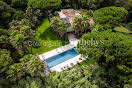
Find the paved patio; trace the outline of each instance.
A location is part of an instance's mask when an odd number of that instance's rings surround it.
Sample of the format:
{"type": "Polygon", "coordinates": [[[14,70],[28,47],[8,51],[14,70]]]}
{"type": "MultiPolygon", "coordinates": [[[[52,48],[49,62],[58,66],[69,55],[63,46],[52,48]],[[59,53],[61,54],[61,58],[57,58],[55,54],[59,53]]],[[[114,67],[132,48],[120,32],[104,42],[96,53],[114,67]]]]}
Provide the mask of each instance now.
{"type": "Polygon", "coordinates": [[[76,47],[79,41],[76,37],[75,39],[75,35],[71,33],[67,35],[69,36],[68,37],[70,44],[74,46],[75,47],[76,47]]]}

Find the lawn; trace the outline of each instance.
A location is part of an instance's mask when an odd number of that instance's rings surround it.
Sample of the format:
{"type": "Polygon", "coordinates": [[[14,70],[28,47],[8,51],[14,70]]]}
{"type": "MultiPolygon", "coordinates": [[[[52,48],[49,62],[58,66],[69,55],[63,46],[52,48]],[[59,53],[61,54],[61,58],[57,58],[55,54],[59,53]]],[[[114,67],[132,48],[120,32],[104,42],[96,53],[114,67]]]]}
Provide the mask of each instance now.
{"type": "MultiPolygon", "coordinates": [[[[33,44],[32,53],[35,54],[37,53],[40,54],[44,53],[59,47],[69,43],[68,39],[67,41],[65,41],[59,38],[56,34],[56,32],[54,32],[54,31],[50,26],[50,24],[47,18],[44,18],[42,23],[36,30],[36,34],[34,39],[32,40],[34,41],[38,41],[36,42],[31,43],[33,44]]],[[[30,50],[28,51],[31,51],[31,47],[30,50]]]]}
{"type": "Polygon", "coordinates": [[[86,65],[94,64],[95,62],[95,60],[93,59],[87,59],[89,60],[82,61],[80,64],[81,66],[86,65]]]}

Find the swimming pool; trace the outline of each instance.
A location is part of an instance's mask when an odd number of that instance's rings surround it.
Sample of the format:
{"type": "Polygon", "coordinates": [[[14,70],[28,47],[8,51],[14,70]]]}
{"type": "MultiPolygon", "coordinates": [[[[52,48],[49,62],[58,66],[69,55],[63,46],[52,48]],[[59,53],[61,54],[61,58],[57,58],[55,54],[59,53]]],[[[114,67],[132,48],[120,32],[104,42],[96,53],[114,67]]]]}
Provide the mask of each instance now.
{"type": "Polygon", "coordinates": [[[73,48],[69,50],[54,56],[47,59],[46,60],[47,63],[49,68],[50,68],[65,61],[68,60],[73,57],[78,55],[78,52],[73,48]]]}

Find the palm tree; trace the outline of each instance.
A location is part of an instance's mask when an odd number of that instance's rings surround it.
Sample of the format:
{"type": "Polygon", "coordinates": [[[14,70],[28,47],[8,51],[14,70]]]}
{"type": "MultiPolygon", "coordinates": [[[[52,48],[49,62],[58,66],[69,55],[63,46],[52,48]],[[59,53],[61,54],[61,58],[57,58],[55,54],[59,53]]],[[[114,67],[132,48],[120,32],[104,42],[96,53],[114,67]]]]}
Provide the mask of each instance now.
{"type": "Polygon", "coordinates": [[[80,17],[75,17],[75,18],[72,24],[73,28],[76,29],[77,33],[78,31],[78,35],[81,30],[81,34],[83,31],[87,32],[86,31],[90,25],[89,24],[89,17],[87,15],[83,15],[80,17]]]}
{"type": "Polygon", "coordinates": [[[23,19],[24,20],[20,21],[18,25],[16,26],[18,26],[16,30],[12,29],[10,33],[10,38],[9,36],[10,41],[14,48],[16,48],[16,50],[24,50],[25,52],[28,50],[26,50],[28,46],[28,43],[26,43],[30,40],[32,40],[35,34],[35,31],[30,28],[32,27],[28,26],[27,25],[31,24],[27,21],[29,20],[23,19]]]}
{"type": "Polygon", "coordinates": [[[44,73],[45,68],[44,70],[44,64],[40,59],[39,60],[37,56],[31,54],[24,56],[21,60],[20,58],[20,62],[21,62],[23,67],[26,71],[28,73],[32,75],[30,76],[37,76],[41,74],[43,71],[44,73]]]}
{"type": "Polygon", "coordinates": [[[79,32],[82,26],[80,25],[81,23],[81,18],[79,17],[75,17],[74,22],[73,20],[72,26],[75,30],[76,28],[75,32],[78,33],[79,36],[79,32]]]}
{"type": "Polygon", "coordinates": [[[12,31],[9,38],[11,43],[14,47],[15,48],[18,50],[21,50],[23,47],[25,43],[25,36],[21,35],[23,34],[18,34],[20,33],[16,30],[17,31],[12,31]]]}
{"type": "Polygon", "coordinates": [[[15,81],[19,79],[23,76],[25,75],[25,73],[22,65],[23,64],[17,63],[15,64],[14,64],[10,66],[8,71],[7,74],[8,74],[7,78],[13,81],[15,81]]]}

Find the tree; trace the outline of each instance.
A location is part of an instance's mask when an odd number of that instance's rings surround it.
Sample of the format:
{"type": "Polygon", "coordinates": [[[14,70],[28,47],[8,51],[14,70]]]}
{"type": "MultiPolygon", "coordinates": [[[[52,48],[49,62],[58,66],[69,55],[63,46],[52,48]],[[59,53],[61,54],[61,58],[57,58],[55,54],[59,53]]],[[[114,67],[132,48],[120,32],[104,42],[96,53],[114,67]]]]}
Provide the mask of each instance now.
{"type": "Polygon", "coordinates": [[[28,46],[28,42],[33,39],[33,38],[35,34],[34,30],[32,30],[30,26],[27,26],[31,23],[27,20],[25,19],[20,20],[22,21],[15,21],[14,19],[10,25],[12,30],[11,29],[10,37],[9,38],[12,45],[12,47],[13,45],[15,49],[16,48],[18,50],[24,50],[26,53],[26,50],[28,46]]]}
{"type": "Polygon", "coordinates": [[[44,66],[43,62],[39,59],[38,60],[37,56],[29,54],[30,55],[26,55],[22,58],[21,58],[19,63],[15,63],[9,67],[9,69],[7,73],[9,75],[6,77],[12,81],[15,81],[21,79],[21,78],[26,76],[26,74],[28,74],[33,77],[36,76],[40,76],[43,71],[44,73],[44,66]]]}
{"type": "Polygon", "coordinates": [[[0,49],[0,77],[4,77],[5,76],[7,71],[9,67],[13,62],[12,57],[11,59],[10,51],[8,51],[5,49],[0,49]]]}
{"type": "Polygon", "coordinates": [[[15,81],[20,79],[21,77],[25,75],[25,73],[23,67],[21,63],[14,63],[14,64],[10,66],[8,71],[7,72],[8,76],[6,77],[12,81],[15,81]]]}
{"type": "Polygon", "coordinates": [[[44,64],[40,59],[39,60],[37,56],[29,54],[30,55],[25,55],[24,57],[20,59],[20,64],[21,62],[24,69],[25,69],[27,73],[31,74],[31,76],[40,76],[43,71],[44,73],[44,64]]]}
{"type": "Polygon", "coordinates": [[[5,3],[6,2],[0,1],[0,14],[1,12],[0,17],[1,20],[0,21],[0,26],[4,27],[8,27],[8,23],[12,20],[13,15],[15,11],[15,9],[14,9],[5,3]]]}
{"type": "Polygon", "coordinates": [[[101,5],[104,7],[108,6],[112,6],[123,7],[127,1],[128,0],[104,0],[103,4],[101,5]]]}
{"type": "Polygon", "coordinates": [[[64,8],[68,8],[81,9],[79,8],[88,9],[93,9],[94,10],[100,8],[103,3],[104,0],[62,0],[62,5],[64,8]]]}
{"type": "Polygon", "coordinates": [[[61,38],[66,32],[66,30],[68,27],[64,21],[60,20],[56,17],[54,17],[51,21],[51,26],[58,34],[59,32],[59,34],[61,38]]]}
{"type": "Polygon", "coordinates": [[[93,17],[95,22],[103,26],[104,26],[105,29],[113,28],[121,23],[125,21],[128,13],[127,10],[126,10],[122,7],[104,7],[106,8],[102,8],[100,9],[95,11],[93,17]]]}
{"type": "Polygon", "coordinates": [[[33,8],[47,9],[50,9],[59,8],[61,4],[61,0],[29,0],[28,5],[29,6],[33,8]]]}
{"type": "Polygon", "coordinates": [[[61,0],[29,0],[28,5],[28,6],[33,8],[34,9],[40,9],[45,10],[47,16],[50,22],[49,14],[49,10],[51,10],[59,8],[61,5],[61,0]]]}
{"type": "Polygon", "coordinates": [[[132,39],[131,35],[126,35],[119,33],[114,33],[107,31],[103,31],[105,32],[94,32],[83,35],[81,39],[80,40],[80,44],[78,44],[78,50],[82,55],[87,56],[92,59],[95,59],[98,63],[99,65],[104,67],[109,73],[110,75],[121,82],[121,84],[126,83],[131,80],[131,75],[130,75],[132,72],[132,67],[130,66],[131,64],[132,54],[131,52],[132,48],[131,43],[132,45],[132,39]]]}
{"type": "Polygon", "coordinates": [[[13,21],[9,23],[11,24],[8,25],[10,25],[10,29],[15,30],[19,30],[24,26],[33,27],[33,24],[27,19],[21,19],[20,21],[16,20],[11,20],[13,21]]]}
{"type": "Polygon", "coordinates": [[[35,28],[35,26],[40,24],[40,22],[42,14],[40,10],[41,9],[34,9],[30,7],[28,7],[26,11],[27,20],[28,18],[32,24],[34,24],[33,28],[34,26],[35,28]]]}
{"type": "Polygon", "coordinates": [[[24,35],[18,33],[20,32],[16,30],[17,31],[12,31],[12,32],[9,38],[11,43],[15,49],[16,48],[18,50],[22,49],[24,46],[25,44],[26,46],[26,43],[25,39],[26,39],[24,35]]]}
{"type": "Polygon", "coordinates": [[[85,31],[85,33],[87,29],[88,30],[90,25],[89,20],[90,17],[87,15],[83,15],[80,17],[75,17],[75,18],[72,24],[73,28],[76,29],[77,33],[78,31],[78,35],[80,31],[83,32],[85,31]]]}
{"type": "Polygon", "coordinates": [[[0,0],[4,2],[6,2],[9,6],[11,4],[11,0],[0,0]]]}
{"type": "Polygon", "coordinates": [[[15,83],[14,85],[10,85],[11,88],[45,88],[45,86],[43,80],[42,79],[44,78],[38,77],[33,78],[28,76],[28,77],[22,79],[16,82],[15,83]]]}
{"type": "Polygon", "coordinates": [[[94,82],[94,85],[91,81],[93,80],[90,80],[91,76],[91,72],[92,72],[89,68],[93,69],[91,68],[93,67],[89,66],[85,65],[87,66],[80,66],[80,68],[85,72],[83,73],[81,72],[78,66],[74,68],[71,70],[60,72],[61,73],[55,72],[50,74],[44,78],[45,82],[45,87],[48,88],[48,87],[53,88],[57,87],[58,88],[98,88],[98,84],[97,86],[94,82]],[[82,75],[85,74],[85,76],[82,75]]]}
{"type": "Polygon", "coordinates": [[[19,10],[15,12],[13,16],[14,20],[18,20],[19,21],[25,18],[26,17],[25,13],[21,10],[19,10]]]}
{"type": "Polygon", "coordinates": [[[92,10],[81,9],[81,15],[84,16],[93,17],[93,15],[94,11],[92,10]]]}
{"type": "Polygon", "coordinates": [[[8,30],[4,29],[1,29],[0,27],[0,35],[9,35],[9,34],[8,30]]]}
{"type": "Polygon", "coordinates": [[[11,6],[17,9],[19,8],[24,9],[27,7],[28,0],[11,0],[11,6]]]}
{"type": "Polygon", "coordinates": [[[128,0],[125,4],[124,6],[127,10],[132,11],[132,0],[128,0]]]}
{"type": "MultiPolygon", "coordinates": [[[[86,2],[82,3],[85,5],[86,3],[86,5],[89,9],[93,9],[94,10],[100,8],[104,0],[86,0],[88,2],[84,3],[86,2]]],[[[85,1],[85,0],[84,0],[84,1],[85,1]]]]}
{"type": "Polygon", "coordinates": [[[1,35],[0,38],[0,48],[4,49],[8,49],[6,48],[10,49],[10,48],[9,45],[10,47],[9,40],[8,36],[4,35],[1,35]]]}

